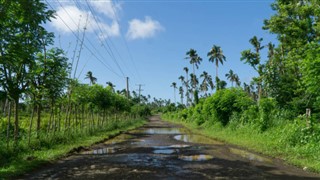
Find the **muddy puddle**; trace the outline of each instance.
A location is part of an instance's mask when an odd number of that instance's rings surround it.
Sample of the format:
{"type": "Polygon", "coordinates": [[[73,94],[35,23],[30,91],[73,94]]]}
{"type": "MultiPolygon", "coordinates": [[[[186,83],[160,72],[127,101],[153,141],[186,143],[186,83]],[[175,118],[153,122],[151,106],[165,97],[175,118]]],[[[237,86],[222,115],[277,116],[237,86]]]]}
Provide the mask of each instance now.
{"type": "Polygon", "coordinates": [[[180,155],[178,158],[185,161],[205,161],[213,159],[213,156],[209,155],[201,154],[197,155],[180,155]]]}
{"type": "Polygon", "coordinates": [[[107,154],[111,154],[116,152],[116,149],[112,147],[108,147],[110,148],[105,148],[95,149],[90,151],[86,151],[81,154],[89,154],[98,155],[107,154]]]}
{"type": "Polygon", "coordinates": [[[188,134],[184,135],[178,135],[174,136],[174,140],[175,138],[176,140],[190,143],[196,143],[205,144],[222,145],[223,143],[204,136],[198,135],[191,135],[188,134]]]}
{"type": "Polygon", "coordinates": [[[157,149],[152,152],[155,154],[172,154],[178,151],[174,149],[157,149]]]}
{"type": "Polygon", "coordinates": [[[130,132],[130,133],[139,134],[180,134],[185,131],[181,128],[149,128],[147,129],[139,129],[131,131],[130,132]]]}
{"type": "Polygon", "coordinates": [[[234,148],[230,148],[230,152],[234,154],[239,155],[244,158],[249,159],[247,160],[253,161],[266,162],[271,163],[272,161],[272,160],[258,155],[242,150],[234,148]]]}
{"type": "Polygon", "coordinates": [[[120,135],[115,137],[104,142],[104,144],[116,144],[121,143],[133,138],[134,136],[126,134],[122,134],[120,135]]]}

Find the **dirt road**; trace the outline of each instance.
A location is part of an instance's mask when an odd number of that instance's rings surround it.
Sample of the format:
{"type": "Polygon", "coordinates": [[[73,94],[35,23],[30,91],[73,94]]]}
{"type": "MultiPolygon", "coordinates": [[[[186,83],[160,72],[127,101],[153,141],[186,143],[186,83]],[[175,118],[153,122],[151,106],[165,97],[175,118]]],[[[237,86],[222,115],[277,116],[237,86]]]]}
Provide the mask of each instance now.
{"type": "Polygon", "coordinates": [[[30,173],[20,179],[142,179],[146,180],[153,179],[320,179],[319,175],[308,173],[300,169],[293,167],[284,165],[281,161],[265,157],[242,150],[234,146],[224,144],[200,135],[193,134],[185,128],[181,126],[162,121],[157,115],[150,118],[149,123],[138,129],[120,135],[101,144],[96,145],[87,150],[72,155],[67,158],[30,173]]]}

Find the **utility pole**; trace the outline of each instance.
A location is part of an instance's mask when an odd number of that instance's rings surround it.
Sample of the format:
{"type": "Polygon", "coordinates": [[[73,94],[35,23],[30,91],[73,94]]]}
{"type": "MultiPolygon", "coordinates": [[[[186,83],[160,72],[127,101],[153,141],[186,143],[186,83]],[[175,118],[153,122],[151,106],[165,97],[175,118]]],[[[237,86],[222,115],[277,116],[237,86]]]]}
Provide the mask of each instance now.
{"type": "Polygon", "coordinates": [[[142,91],[144,90],[140,88],[145,85],[141,84],[138,84],[135,86],[139,86],[139,90],[138,88],[139,94],[139,104],[141,100],[141,91],[142,91]]]}
{"type": "Polygon", "coordinates": [[[129,77],[126,77],[126,93],[128,100],[129,98],[129,77]]]}

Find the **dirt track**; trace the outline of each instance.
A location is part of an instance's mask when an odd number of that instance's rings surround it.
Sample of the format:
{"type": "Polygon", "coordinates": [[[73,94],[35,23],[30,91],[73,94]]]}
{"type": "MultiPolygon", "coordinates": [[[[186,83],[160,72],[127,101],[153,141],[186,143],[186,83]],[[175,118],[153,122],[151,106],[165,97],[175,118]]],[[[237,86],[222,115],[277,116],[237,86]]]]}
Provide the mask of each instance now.
{"type": "Polygon", "coordinates": [[[265,157],[242,150],[234,146],[224,144],[205,137],[193,134],[181,126],[162,121],[157,115],[150,118],[149,123],[138,129],[120,135],[101,144],[95,145],[91,149],[74,154],[65,159],[49,165],[24,176],[20,179],[143,179],[147,180],[152,179],[320,179],[319,175],[308,173],[300,169],[293,167],[284,165],[282,161],[265,157]]]}

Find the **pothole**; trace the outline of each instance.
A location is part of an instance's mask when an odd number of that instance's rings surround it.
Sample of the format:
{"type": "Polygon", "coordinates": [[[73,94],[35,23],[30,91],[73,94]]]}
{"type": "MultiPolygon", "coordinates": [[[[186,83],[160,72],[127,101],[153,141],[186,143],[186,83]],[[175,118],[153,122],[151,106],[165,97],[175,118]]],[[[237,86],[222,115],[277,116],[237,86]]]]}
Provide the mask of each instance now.
{"type": "Polygon", "coordinates": [[[223,143],[204,136],[198,135],[190,135],[186,134],[188,135],[178,135],[174,136],[174,139],[181,141],[191,143],[189,142],[194,143],[207,144],[222,145],[223,143]]]}
{"type": "Polygon", "coordinates": [[[190,145],[182,144],[175,144],[173,145],[168,146],[171,148],[185,148],[190,147],[190,145]]]}
{"type": "Polygon", "coordinates": [[[182,132],[181,128],[150,128],[146,129],[140,129],[131,131],[130,133],[147,134],[180,134],[182,132]]]}
{"type": "Polygon", "coordinates": [[[157,149],[153,151],[153,153],[158,154],[172,154],[176,152],[176,150],[172,149],[157,149]]]}
{"type": "Polygon", "coordinates": [[[213,159],[213,156],[209,155],[202,154],[198,155],[180,155],[178,158],[185,161],[205,161],[213,159]]]}
{"type": "Polygon", "coordinates": [[[107,154],[111,154],[116,152],[116,149],[112,147],[108,148],[104,148],[96,149],[91,151],[87,151],[82,154],[92,154],[96,155],[107,154]]]}

